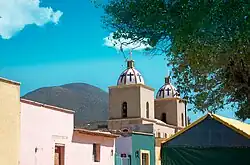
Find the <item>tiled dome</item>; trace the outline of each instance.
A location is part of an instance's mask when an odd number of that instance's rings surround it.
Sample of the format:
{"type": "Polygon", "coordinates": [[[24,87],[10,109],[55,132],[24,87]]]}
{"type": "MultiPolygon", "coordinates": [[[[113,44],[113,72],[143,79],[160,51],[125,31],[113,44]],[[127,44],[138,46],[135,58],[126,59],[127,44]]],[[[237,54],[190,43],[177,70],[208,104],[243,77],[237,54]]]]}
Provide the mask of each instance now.
{"type": "Polygon", "coordinates": [[[127,63],[127,69],[121,73],[118,79],[117,84],[117,85],[121,85],[138,84],[144,84],[144,80],[142,76],[139,71],[134,68],[134,61],[132,60],[128,60],[127,63]]]}
{"type": "Polygon", "coordinates": [[[157,99],[162,98],[178,98],[180,97],[179,93],[175,87],[170,83],[170,78],[168,75],[165,79],[165,83],[158,91],[156,97],[157,99]]]}

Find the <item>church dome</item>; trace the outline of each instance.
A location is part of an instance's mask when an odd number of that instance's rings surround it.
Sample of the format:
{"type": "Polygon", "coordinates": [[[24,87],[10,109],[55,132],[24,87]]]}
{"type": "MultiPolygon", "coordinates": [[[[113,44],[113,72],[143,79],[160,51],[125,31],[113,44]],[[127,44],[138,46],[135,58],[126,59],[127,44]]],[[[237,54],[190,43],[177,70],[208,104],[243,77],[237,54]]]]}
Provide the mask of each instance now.
{"type": "Polygon", "coordinates": [[[180,98],[180,95],[177,89],[172,85],[170,81],[170,77],[168,76],[166,77],[165,78],[165,83],[158,91],[156,97],[157,99],[164,98],[180,98]]]}
{"type": "Polygon", "coordinates": [[[121,85],[138,84],[144,84],[144,80],[142,76],[139,71],[134,68],[134,61],[132,60],[128,60],[127,63],[127,69],[121,73],[118,79],[117,84],[117,85],[121,85]]]}

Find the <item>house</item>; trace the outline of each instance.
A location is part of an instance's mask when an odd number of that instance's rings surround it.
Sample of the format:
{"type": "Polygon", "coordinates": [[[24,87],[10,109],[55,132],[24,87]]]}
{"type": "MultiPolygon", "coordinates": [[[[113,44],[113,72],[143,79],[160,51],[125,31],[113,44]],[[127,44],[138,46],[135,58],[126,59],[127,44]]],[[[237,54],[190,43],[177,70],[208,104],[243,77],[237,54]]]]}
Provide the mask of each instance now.
{"type": "Polygon", "coordinates": [[[243,165],[248,165],[250,161],[250,125],[233,119],[231,119],[214,114],[209,113],[204,116],[182,130],[178,132],[174,135],[166,139],[162,144],[161,153],[161,157],[162,165],[180,165],[184,164],[201,165],[199,164],[206,165],[212,164],[215,165],[232,165],[236,164],[243,165]]]}
{"type": "Polygon", "coordinates": [[[65,162],[69,161],[71,154],[71,149],[72,138],[74,127],[74,111],[44,104],[28,100],[21,99],[21,148],[20,152],[21,154],[20,161],[20,165],[64,165],[64,161],[65,162]]]}
{"type": "Polygon", "coordinates": [[[20,139],[20,83],[2,78],[0,76],[0,131],[0,164],[3,165],[18,165],[19,161],[20,139]]]}
{"type": "Polygon", "coordinates": [[[116,140],[116,165],[155,165],[155,159],[154,136],[153,134],[137,132],[130,132],[123,134],[118,138],[116,140]]]}
{"type": "Polygon", "coordinates": [[[114,165],[115,138],[119,136],[109,133],[79,129],[74,129],[74,111],[40,103],[28,100],[21,99],[21,156],[20,165],[71,165],[69,164],[80,165],[84,162],[85,165],[91,165],[96,162],[100,165],[114,165]]]}
{"type": "Polygon", "coordinates": [[[93,131],[82,129],[75,129],[74,132],[71,147],[71,153],[70,160],[67,164],[81,165],[83,161],[85,165],[90,165],[96,163],[99,165],[113,165],[115,164],[114,159],[115,161],[115,138],[119,137],[118,136],[110,133],[97,131],[93,131]]]}

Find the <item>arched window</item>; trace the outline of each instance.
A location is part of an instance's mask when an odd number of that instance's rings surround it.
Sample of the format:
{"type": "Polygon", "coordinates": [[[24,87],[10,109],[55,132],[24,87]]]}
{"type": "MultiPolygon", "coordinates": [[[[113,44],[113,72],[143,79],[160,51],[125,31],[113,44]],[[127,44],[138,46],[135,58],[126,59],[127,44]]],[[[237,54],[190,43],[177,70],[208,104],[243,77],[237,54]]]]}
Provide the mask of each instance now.
{"type": "Polygon", "coordinates": [[[147,101],[146,106],[146,117],[149,118],[149,103],[147,101]]]}
{"type": "Polygon", "coordinates": [[[182,112],[181,114],[181,118],[182,126],[184,126],[184,116],[182,112]]]}
{"type": "Polygon", "coordinates": [[[157,136],[160,138],[161,137],[161,133],[159,131],[157,136]]]}
{"type": "Polygon", "coordinates": [[[166,113],[162,113],[161,120],[162,121],[166,123],[166,113]]]}
{"type": "Polygon", "coordinates": [[[123,102],[122,105],[122,118],[126,118],[127,116],[127,102],[123,102]]]}

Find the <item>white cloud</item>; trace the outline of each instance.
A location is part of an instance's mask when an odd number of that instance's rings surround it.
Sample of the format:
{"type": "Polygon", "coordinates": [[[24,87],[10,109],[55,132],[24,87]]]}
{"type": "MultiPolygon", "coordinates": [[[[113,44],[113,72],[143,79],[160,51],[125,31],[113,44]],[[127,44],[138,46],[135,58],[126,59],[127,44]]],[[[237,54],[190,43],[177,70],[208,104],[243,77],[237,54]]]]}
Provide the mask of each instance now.
{"type": "Polygon", "coordinates": [[[60,21],[59,20],[63,13],[60,11],[55,11],[50,7],[40,7],[40,0],[0,0],[0,36],[4,39],[9,39],[16,33],[22,30],[23,30],[26,25],[34,24],[38,26],[41,26],[50,22],[56,24],[60,21]]]}
{"type": "Polygon", "coordinates": [[[113,39],[113,33],[109,33],[111,34],[109,36],[104,38],[104,45],[110,47],[112,47],[118,50],[120,50],[121,46],[121,43],[130,43],[131,44],[123,44],[122,46],[123,50],[131,50],[131,49],[139,51],[139,50],[143,50],[147,48],[150,48],[150,45],[141,43],[142,42],[132,43],[129,42],[131,42],[131,39],[120,38],[118,39],[113,39]]]}

